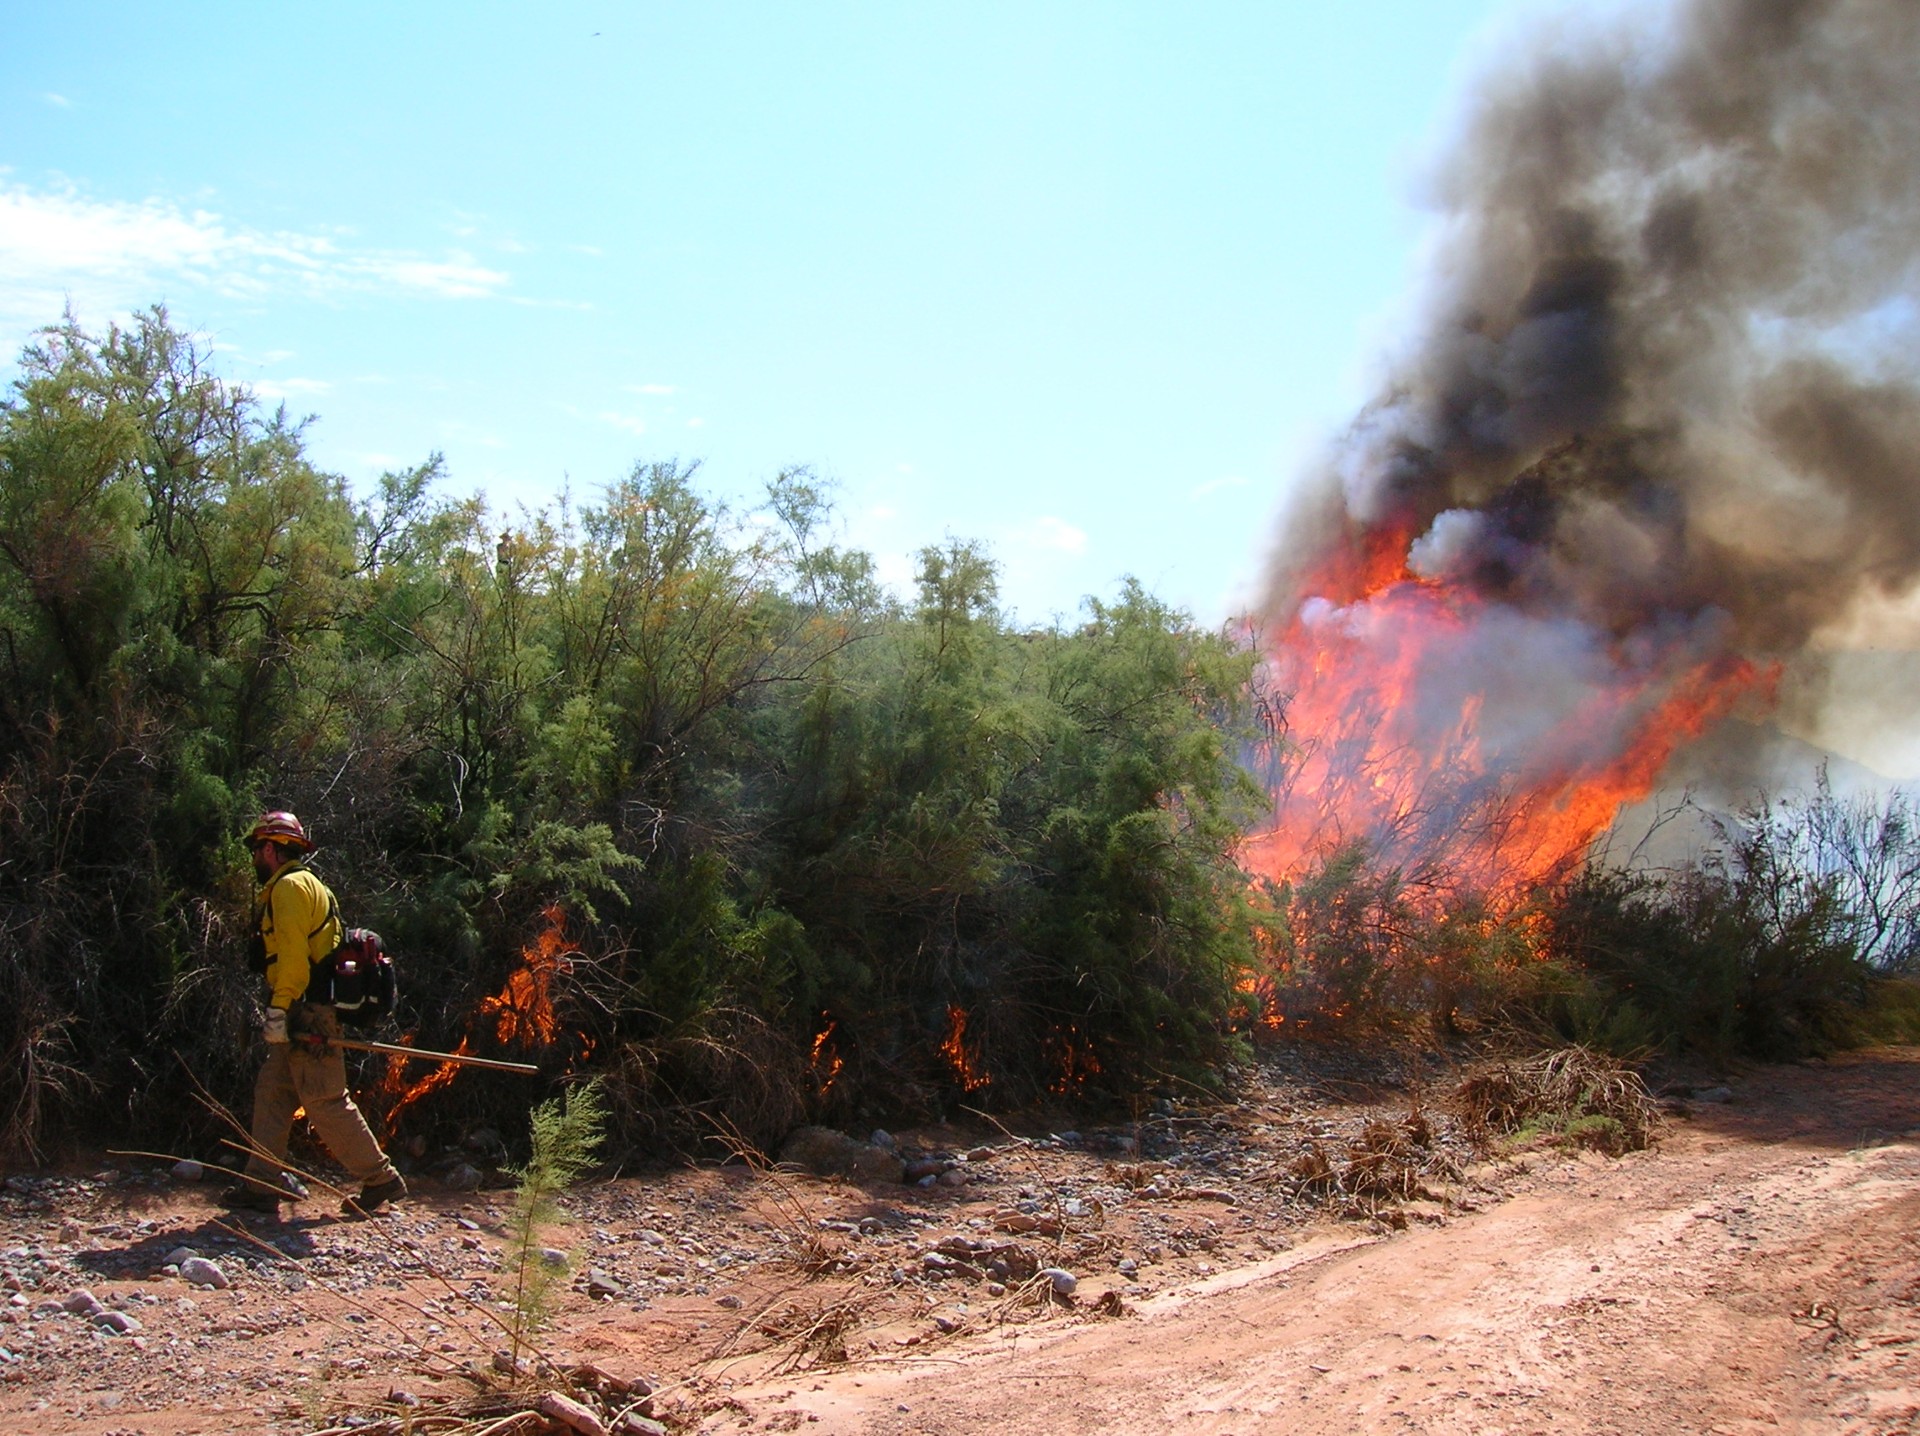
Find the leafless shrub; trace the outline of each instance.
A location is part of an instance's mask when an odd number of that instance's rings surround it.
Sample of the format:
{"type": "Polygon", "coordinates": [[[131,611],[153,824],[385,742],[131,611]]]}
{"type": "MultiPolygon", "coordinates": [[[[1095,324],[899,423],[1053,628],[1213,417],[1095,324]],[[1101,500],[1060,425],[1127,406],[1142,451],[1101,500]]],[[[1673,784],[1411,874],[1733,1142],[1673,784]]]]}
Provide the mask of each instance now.
{"type": "Polygon", "coordinates": [[[1407,1140],[1418,1148],[1429,1148],[1432,1144],[1434,1134],[1432,1124],[1426,1112],[1420,1092],[1416,1089],[1407,1115],[1400,1124],[1401,1131],[1407,1140]]]}
{"type": "Polygon", "coordinates": [[[755,1148],[771,1147],[806,1116],[808,1088],[803,1053],[758,1015],[736,1007],[706,1013],[701,1030],[650,1042],[628,1042],[616,1053],[605,1074],[611,1104],[620,1126],[615,1136],[628,1148],[668,1145],[685,1148],[713,1139],[715,1118],[755,1148]]]}

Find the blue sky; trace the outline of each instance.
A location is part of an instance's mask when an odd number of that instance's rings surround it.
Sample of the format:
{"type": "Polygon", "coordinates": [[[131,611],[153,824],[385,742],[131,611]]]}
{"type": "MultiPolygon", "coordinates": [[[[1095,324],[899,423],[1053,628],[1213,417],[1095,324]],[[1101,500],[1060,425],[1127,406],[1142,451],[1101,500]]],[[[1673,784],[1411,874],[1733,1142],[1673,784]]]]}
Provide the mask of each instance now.
{"type": "Polygon", "coordinates": [[[565,483],[584,501],[639,460],[700,459],[711,491],[739,503],[783,465],[804,464],[837,484],[843,535],[904,584],[916,548],[950,536],[985,541],[1002,566],[1002,599],[1026,622],[1073,615],[1083,595],[1110,596],[1124,574],[1211,624],[1254,593],[1286,485],[1351,413],[1407,317],[1427,225],[1419,193],[1477,69],[1543,5],[1507,0],[1358,0],[1351,4],[681,4],[133,5],[14,6],[0,58],[0,347],[9,358],[69,301],[90,328],[154,301],[212,342],[221,371],[306,414],[315,458],[357,483],[442,450],[455,492],[483,491],[498,509],[549,503],[565,483]]]}

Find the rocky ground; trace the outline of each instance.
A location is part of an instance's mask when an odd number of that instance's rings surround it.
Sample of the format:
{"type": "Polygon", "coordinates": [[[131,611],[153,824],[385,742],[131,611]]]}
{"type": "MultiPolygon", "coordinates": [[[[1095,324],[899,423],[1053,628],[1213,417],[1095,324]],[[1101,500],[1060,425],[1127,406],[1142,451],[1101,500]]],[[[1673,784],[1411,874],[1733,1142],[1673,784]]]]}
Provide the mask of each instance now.
{"type": "Polygon", "coordinates": [[[1631,1260],[1670,1303],[1756,1303],[1805,1369],[1722,1350],[1720,1381],[1774,1386],[1773,1414],[1801,1412],[1811,1382],[1833,1431],[1904,1431],[1919,1407],[1910,1360],[1920,1277],[1910,1237],[1887,1203],[1917,1202],[1920,1059],[1903,1049],[1802,1067],[1688,1077],[1657,1149],[1622,1160],[1533,1148],[1491,1161],[1448,1122],[1439,1099],[1461,1074],[1428,1057],[1295,1046],[1270,1050],[1233,1106],[1168,1102],[1125,1126],[992,1125],[898,1133],[874,1146],[908,1180],[850,1180],[715,1164],[583,1184],[534,1261],[556,1277],[550,1324],[514,1370],[510,1190],[449,1191],[428,1179],[389,1217],[350,1223],[317,1195],[281,1219],[232,1216],[163,1161],[102,1157],[75,1170],[12,1173],[0,1195],[0,1429],[99,1436],[248,1431],[491,1431],[496,1436],[593,1429],[660,1430],[1057,1431],[1309,1429],[1676,1430],[1656,1381],[1638,1418],[1581,1426],[1575,1378],[1612,1389],[1623,1379],[1580,1336],[1645,1317],[1653,1296],[1611,1291],[1583,1258],[1674,1212],[1672,1252],[1650,1234],[1631,1260]],[[1457,1377],[1471,1421],[1432,1401],[1448,1380],[1418,1349],[1367,1379],[1346,1370],[1379,1340],[1380,1312],[1280,1341],[1309,1284],[1351,1278],[1355,1262],[1372,1263],[1365,1289],[1418,1311],[1426,1297],[1395,1276],[1419,1269],[1445,1289],[1424,1324],[1469,1333],[1483,1361],[1514,1373],[1495,1400],[1476,1378],[1457,1377]],[[1245,1329],[1254,1333],[1239,1366],[1308,1341],[1321,1358],[1272,1374],[1271,1392],[1307,1400],[1211,1401],[1196,1394],[1245,1329]],[[1817,1291],[1760,1290],[1749,1277],[1814,1232],[1832,1279],[1817,1291]],[[1474,1308],[1560,1270],[1553,1337],[1523,1299],[1474,1308]],[[1704,1230],[1734,1265],[1683,1270],[1676,1256],[1704,1230]],[[1504,1256],[1564,1227],[1563,1235],[1513,1269],[1504,1256]],[[1545,1204],[1520,1232],[1498,1225],[1526,1201],[1545,1204]],[[1388,1404],[1377,1381],[1413,1382],[1425,1385],[1388,1404]],[[1089,1372],[1118,1373],[1105,1393],[1075,1385],[1089,1372]],[[1397,1156],[1383,1167],[1368,1156],[1390,1136],[1397,1156]],[[1483,1276],[1471,1289],[1441,1277],[1470,1268],[1483,1276]],[[530,1411],[548,1393],[576,1402],[530,1411]]]}

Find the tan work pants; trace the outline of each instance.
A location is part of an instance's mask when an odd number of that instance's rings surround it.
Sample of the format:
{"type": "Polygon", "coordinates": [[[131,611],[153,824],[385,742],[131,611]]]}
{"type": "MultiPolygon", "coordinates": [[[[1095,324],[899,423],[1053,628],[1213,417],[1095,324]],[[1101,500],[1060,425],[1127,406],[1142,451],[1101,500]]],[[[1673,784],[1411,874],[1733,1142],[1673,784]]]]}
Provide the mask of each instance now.
{"type": "MultiPolygon", "coordinates": [[[[393,1179],[396,1173],[347,1090],[344,1057],[340,1048],[329,1046],[316,1054],[297,1036],[285,1044],[269,1044],[267,1058],[256,1081],[251,1132],[254,1146],[273,1157],[272,1163],[257,1154],[248,1158],[246,1174],[272,1185],[285,1165],[295,1112],[304,1107],[306,1118],[329,1152],[363,1186],[393,1179]]],[[[289,1013],[289,1028],[297,1034],[336,1037],[341,1035],[337,1016],[330,1007],[299,1003],[289,1013]]]]}

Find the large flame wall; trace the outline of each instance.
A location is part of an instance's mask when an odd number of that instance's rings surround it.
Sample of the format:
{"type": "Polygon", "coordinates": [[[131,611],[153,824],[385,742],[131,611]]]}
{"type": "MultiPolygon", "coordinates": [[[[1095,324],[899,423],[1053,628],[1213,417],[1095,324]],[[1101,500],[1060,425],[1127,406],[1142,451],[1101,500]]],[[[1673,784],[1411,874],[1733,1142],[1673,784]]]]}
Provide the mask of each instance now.
{"type": "Polygon", "coordinates": [[[1289,877],[1339,844],[1360,839],[1402,868],[1443,865],[1480,887],[1536,878],[1565,862],[1656,782],[1667,759],[1738,705],[1772,702],[1781,673],[1816,670],[1825,644],[1865,606],[1911,596],[1920,573],[1920,83],[1920,7],[1905,0],[1700,0],[1645,13],[1631,33],[1568,20],[1544,49],[1511,58],[1482,91],[1440,185],[1444,227],[1423,331],[1293,505],[1255,632],[1284,725],[1274,762],[1274,820],[1246,849],[1250,866],[1289,877]]]}

